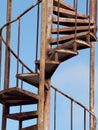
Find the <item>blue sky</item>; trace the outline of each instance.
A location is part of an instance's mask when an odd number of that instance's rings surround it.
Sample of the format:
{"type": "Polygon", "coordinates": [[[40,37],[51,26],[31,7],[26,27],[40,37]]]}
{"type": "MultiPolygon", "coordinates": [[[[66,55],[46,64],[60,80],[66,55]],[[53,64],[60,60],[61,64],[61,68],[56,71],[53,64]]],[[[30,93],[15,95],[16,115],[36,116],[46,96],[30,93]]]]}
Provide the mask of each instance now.
{"type": "MultiPolygon", "coordinates": [[[[80,51],[79,50],[79,55],[61,64],[54,75],[53,76],[51,83],[58,88],[63,91],[67,94],[71,96],[80,102],[88,107],[89,107],[89,70],[90,56],[89,58],[90,50],[88,49],[80,51]]],[[[33,10],[21,20],[21,27],[22,31],[21,36],[21,53],[20,55],[24,62],[25,63],[31,68],[34,70],[34,60],[35,54],[33,50],[35,49],[35,43],[34,45],[36,38],[35,39],[36,33],[35,34],[36,29],[36,9],[33,10]],[[24,54],[26,54],[26,56],[24,59],[24,54]],[[30,26],[27,25],[29,24],[30,26]],[[28,49],[27,47],[28,44],[28,49]]],[[[13,0],[13,2],[12,19],[16,18],[18,15],[35,2],[37,1],[35,0],[26,0],[16,0],[18,1],[13,0]]],[[[98,119],[98,117],[98,73],[98,43],[96,43],[95,46],[95,113],[98,119]]],[[[0,28],[5,22],[6,24],[6,1],[8,0],[0,0],[0,28]]],[[[15,36],[12,38],[11,41],[11,46],[14,50],[14,52],[16,48],[15,44],[17,40],[16,35],[17,37],[17,23],[16,23],[12,25],[12,32],[13,32],[12,36],[15,36]]],[[[17,130],[18,122],[8,120],[8,125],[7,130],[11,130],[13,127],[13,122],[14,124],[14,128],[17,128],[14,130],[17,130]]],[[[0,123],[1,121],[1,119],[2,107],[0,104],[0,123]]],[[[85,9],[81,8],[80,7],[79,11],[85,12],[85,9]]],[[[18,108],[11,108],[12,110],[10,111],[14,111],[14,110],[18,111],[18,108]]],[[[13,86],[16,84],[12,81],[11,83],[10,81],[10,85],[13,86]]],[[[73,1],[71,0],[65,0],[70,3],[73,1]]],[[[2,69],[2,73],[3,75],[4,68],[3,66],[2,69]]],[[[27,89],[26,84],[24,84],[25,89],[27,89]]],[[[14,74],[15,72],[14,73],[15,70],[10,71],[14,74]]],[[[80,2],[79,4],[84,4],[80,1],[82,0],[79,0],[80,2]]],[[[12,65],[11,66],[15,65],[15,60],[12,65]]],[[[58,103],[58,105],[60,105],[63,107],[62,105],[58,103]]],[[[0,129],[1,127],[1,123],[0,124],[0,129]]],[[[3,87],[3,83],[2,81],[2,85],[3,87]]],[[[13,80],[15,80],[14,77],[13,80]]],[[[60,103],[62,102],[60,101],[59,101],[60,103]]],[[[24,108],[25,110],[27,109],[25,108],[24,108]]],[[[37,120],[33,121],[36,122],[36,121],[37,120]]],[[[63,130],[63,129],[64,128],[60,129],[63,130]]],[[[29,88],[30,90],[30,85],[29,88]]],[[[35,105],[35,107],[34,110],[36,107],[35,105]]],[[[24,125],[25,127],[25,122],[24,125]]],[[[60,127],[59,125],[58,128],[60,127]]]]}

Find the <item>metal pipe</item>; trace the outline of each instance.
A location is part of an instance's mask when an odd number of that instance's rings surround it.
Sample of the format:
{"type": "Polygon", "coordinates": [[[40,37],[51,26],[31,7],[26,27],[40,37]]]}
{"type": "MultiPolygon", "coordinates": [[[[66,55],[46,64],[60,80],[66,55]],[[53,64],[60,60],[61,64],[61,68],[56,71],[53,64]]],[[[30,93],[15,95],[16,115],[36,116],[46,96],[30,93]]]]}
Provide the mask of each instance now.
{"type": "Polygon", "coordinates": [[[55,89],[54,96],[54,130],[56,130],[56,91],[55,89]]]}
{"type": "MultiPolygon", "coordinates": [[[[95,70],[94,65],[94,56],[95,54],[94,43],[91,44],[90,55],[90,110],[93,114],[94,112],[94,68],[95,70]]],[[[94,127],[94,119],[92,115],[90,115],[90,130],[92,130],[94,127]]]]}
{"type": "Polygon", "coordinates": [[[71,120],[71,130],[73,130],[73,101],[71,99],[71,118],[70,116],[71,120]]]}
{"type": "Polygon", "coordinates": [[[86,130],[86,109],[84,109],[84,130],[86,130]]]}
{"type": "MultiPolygon", "coordinates": [[[[19,62],[20,50],[20,18],[18,21],[18,41],[17,54],[17,58],[18,56],[17,61],[17,75],[19,72],[19,62]]],[[[17,77],[16,80],[16,87],[18,87],[19,82],[17,81],[19,81],[17,77]]]]}
{"type": "MultiPolygon", "coordinates": [[[[4,89],[10,88],[9,87],[10,73],[10,52],[7,46],[6,45],[5,58],[5,67],[4,82],[4,89]]],[[[2,130],[6,130],[7,125],[6,127],[7,124],[6,115],[7,114],[9,113],[9,107],[4,105],[3,107],[2,122],[2,130]]],[[[7,3],[7,22],[10,22],[11,21],[12,7],[12,0],[8,0],[7,3]]],[[[11,31],[10,33],[11,27],[8,23],[8,25],[6,29],[6,42],[9,47],[10,45],[10,39],[11,31]]]]}
{"type": "Polygon", "coordinates": [[[2,61],[2,43],[1,32],[1,28],[0,30],[0,91],[1,89],[1,73],[2,67],[1,69],[2,61]]]}
{"type": "MultiPolygon", "coordinates": [[[[37,24],[36,31],[37,29],[36,36],[36,60],[38,60],[38,49],[39,45],[38,47],[39,34],[39,19],[40,9],[40,5],[38,3],[37,12],[37,24]]],[[[38,67],[37,69],[37,63],[35,66],[35,70],[36,74],[37,72],[38,67]]]]}
{"type": "MultiPolygon", "coordinates": [[[[6,51],[5,54],[6,52],[5,57],[5,69],[4,82],[4,89],[5,89],[9,87],[9,82],[10,68],[10,51],[9,51],[8,47],[6,47],[6,51]]],[[[11,20],[12,6],[12,0],[8,0],[7,7],[7,22],[10,22],[11,20]]],[[[10,34],[11,27],[8,23],[6,31],[6,42],[9,47],[10,45],[10,38],[11,32],[10,34]]]]}
{"type": "Polygon", "coordinates": [[[78,5],[78,0],[75,0],[75,38],[74,47],[74,51],[77,51],[77,45],[76,41],[77,37],[77,17],[78,5]]]}
{"type": "Polygon", "coordinates": [[[40,70],[39,85],[39,96],[40,100],[39,98],[38,109],[39,114],[38,121],[38,130],[44,130],[44,106],[45,94],[44,90],[45,90],[44,86],[45,80],[45,55],[46,49],[45,51],[46,37],[46,25],[47,21],[46,16],[46,9],[47,11],[46,5],[47,1],[46,0],[42,0],[42,16],[41,31],[42,36],[41,34],[41,39],[40,54],[40,70]]]}

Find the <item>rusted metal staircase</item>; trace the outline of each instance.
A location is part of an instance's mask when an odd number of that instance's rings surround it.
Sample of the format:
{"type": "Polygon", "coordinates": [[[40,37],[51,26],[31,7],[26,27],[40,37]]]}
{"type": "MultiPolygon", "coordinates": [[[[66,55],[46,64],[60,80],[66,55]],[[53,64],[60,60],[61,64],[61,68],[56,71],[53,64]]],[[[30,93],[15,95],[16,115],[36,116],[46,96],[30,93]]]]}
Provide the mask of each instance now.
{"type": "MultiPolygon", "coordinates": [[[[73,130],[73,104],[76,104],[82,108],[84,112],[84,125],[83,130],[86,130],[87,126],[86,119],[86,113],[88,112],[91,117],[92,117],[94,121],[92,130],[96,130],[96,118],[93,112],[89,110],[84,106],[75,100],[51,85],[50,81],[52,76],[60,64],[65,61],[73,57],[77,56],[80,50],[88,48],[91,48],[92,44],[91,43],[97,41],[96,34],[96,21],[90,17],[89,13],[83,14],[78,12],[78,5],[77,1],[74,1],[74,6],[68,4],[62,0],[49,0],[45,1],[43,0],[37,2],[12,21],[11,18],[11,1],[9,0],[10,5],[9,10],[8,20],[6,24],[1,28],[1,45],[3,42],[6,46],[6,65],[5,69],[4,88],[0,93],[0,101],[3,105],[2,126],[2,130],[6,130],[6,118],[19,121],[19,130],[49,130],[50,110],[50,88],[55,91],[54,116],[55,121],[56,119],[56,93],[59,93],[70,100],[71,105],[70,110],[71,116],[70,125],[70,129],[73,130]],[[35,7],[38,6],[38,18],[39,16],[39,5],[42,4],[42,29],[40,59],[38,59],[38,50],[36,52],[35,68],[35,72],[28,67],[23,62],[20,58],[20,49],[19,51],[20,43],[20,22],[23,16],[35,7]],[[10,34],[11,34],[10,30],[13,23],[18,21],[18,46],[17,55],[10,47],[10,34]],[[16,83],[16,87],[10,87],[9,84],[10,77],[9,73],[10,69],[10,56],[12,55],[15,57],[17,62],[16,83]],[[32,104],[37,104],[37,109],[32,111],[22,112],[22,105],[29,105],[32,104]],[[22,122],[26,120],[30,120],[31,119],[37,119],[36,124],[28,127],[22,128],[22,122]],[[23,82],[29,84],[38,89],[38,93],[28,91],[23,88],[23,82]],[[11,114],[9,110],[11,106],[20,106],[20,112],[11,114]],[[7,30],[6,41],[3,37],[2,31],[6,26],[7,30]],[[19,73],[19,67],[22,66],[21,73],[19,73]],[[21,87],[19,87],[19,81],[21,81],[21,87]],[[24,72],[25,68],[28,72],[24,72]]],[[[54,126],[54,130],[56,130],[56,122],[54,121],[54,126]]],[[[87,5],[88,8],[88,2],[87,5]]]]}

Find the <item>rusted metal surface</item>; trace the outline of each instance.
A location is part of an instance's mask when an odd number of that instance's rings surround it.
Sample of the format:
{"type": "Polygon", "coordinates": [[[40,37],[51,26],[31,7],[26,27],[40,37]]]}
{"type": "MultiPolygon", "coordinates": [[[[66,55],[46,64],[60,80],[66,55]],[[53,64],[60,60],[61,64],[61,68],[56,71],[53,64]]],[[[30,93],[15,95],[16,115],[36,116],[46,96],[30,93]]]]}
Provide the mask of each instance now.
{"type": "MultiPolygon", "coordinates": [[[[71,11],[67,9],[60,8],[59,11],[60,12],[59,15],[61,17],[66,17],[71,18],[69,17],[74,18],[75,18],[76,14],[76,11],[71,11]]],[[[83,14],[77,13],[77,18],[79,18],[84,19],[89,17],[83,14]]],[[[54,6],[53,10],[54,14],[58,15],[56,14],[58,14],[58,10],[56,6],[54,6]]]]}
{"type": "MultiPolygon", "coordinates": [[[[52,61],[46,61],[45,70],[45,77],[47,78],[46,81],[47,85],[47,89],[45,89],[45,97],[44,112],[44,130],[50,130],[50,89],[51,79],[50,79],[52,75],[59,64],[60,63],[56,63],[52,61]],[[51,70],[49,69],[50,67],[51,69],[51,70]],[[47,75],[51,75],[51,76],[49,76],[47,75]]],[[[46,31],[46,45],[45,49],[46,55],[45,59],[47,59],[47,50],[51,48],[51,45],[50,45],[52,34],[51,35],[52,25],[52,21],[53,7],[53,0],[47,0],[47,5],[46,3],[47,7],[47,15],[46,17],[47,21],[46,26],[47,24],[46,28],[47,26],[46,31]]]]}
{"type": "Polygon", "coordinates": [[[38,112],[36,111],[31,111],[29,112],[22,112],[13,114],[9,114],[8,113],[7,118],[20,121],[28,120],[29,119],[33,119],[38,117],[38,112]]]}
{"type": "Polygon", "coordinates": [[[38,111],[39,115],[38,120],[38,130],[44,130],[44,106],[45,94],[44,90],[45,90],[44,86],[45,78],[45,57],[46,53],[45,49],[46,39],[46,23],[47,23],[46,19],[47,21],[46,16],[47,15],[46,12],[47,9],[46,4],[46,0],[42,0],[42,19],[41,32],[42,36],[41,34],[41,40],[40,55],[40,71],[39,86],[39,97],[40,99],[38,105],[38,111]]]}
{"type": "MultiPolygon", "coordinates": [[[[59,34],[71,34],[75,33],[75,27],[70,27],[72,28],[68,27],[60,27],[59,30],[59,34]]],[[[77,26],[76,30],[77,28],[77,33],[85,31],[88,31],[89,26],[77,26]]],[[[57,28],[52,28],[52,32],[53,34],[57,34],[57,28]]],[[[90,31],[93,31],[91,30],[96,29],[94,25],[91,25],[90,27],[90,31]]]]}
{"type": "MultiPolygon", "coordinates": [[[[88,33],[88,31],[83,32],[77,33],[77,38],[78,38],[85,41],[86,40],[86,36],[89,35],[90,35],[91,39],[91,40],[96,41],[96,39],[95,35],[91,34],[93,33],[88,33]]],[[[64,35],[66,36],[60,36],[59,39],[59,44],[63,44],[75,38],[75,34],[70,34],[72,35],[66,35],[68,36],[64,35]]],[[[57,43],[57,38],[53,38],[51,44],[52,45],[56,45],[57,43]]]]}
{"type": "MultiPolygon", "coordinates": [[[[9,78],[10,74],[10,52],[7,46],[6,49],[5,54],[6,52],[5,57],[5,67],[4,82],[4,89],[7,89],[9,86],[9,82],[10,76],[9,78]]],[[[4,105],[3,107],[2,122],[2,130],[6,130],[6,124],[7,126],[6,122],[7,124],[6,115],[7,114],[9,113],[9,107],[4,105]]],[[[7,3],[7,22],[10,22],[11,20],[12,6],[12,0],[8,0],[7,3]]],[[[10,25],[8,25],[6,31],[6,42],[9,47],[10,45],[10,39],[11,31],[10,33],[11,29],[10,25]]]]}
{"type": "Polygon", "coordinates": [[[0,91],[1,89],[1,76],[2,64],[2,43],[1,32],[1,28],[0,30],[0,91]]]}
{"type": "MultiPolygon", "coordinates": [[[[20,18],[18,21],[18,38],[17,51],[17,58],[18,56],[17,61],[17,66],[16,70],[18,71],[16,71],[18,75],[19,71],[19,63],[20,51],[20,18]]],[[[17,77],[16,82],[16,83],[17,88],[19,84],[18,79],[17,77]]]]}
{"type": "Polygon", "coordinates": [[[50,79],[46,80],[46,81],[48,85],[48,87],[49,88],[45,89],[45,102],[44,106],[45,104],[44,111],[44,130],[50,130],[50,79]]]}
{"type": "MultiPolygon", "coordinates": [[[[64,1],[60,0],[60,8],[68,9],[74,11],[75,11],[75,8],[71,6],[64,1]]],[[[57,6],[58,6],[58,0],[54,0],[54,5],[57,6]]]]}
{"type": "Polygon", "coordinates": [[[54,130],[56,130],[57,124],[56,126],[57,120],[57,93],[58,93],[67,98],[70,102],[70,129],[73,130],[74,120],[73,116],[74,112],[73,105],[76,104],[81,107],[84,113],[83,118],[84,118],[83,123],[84,130],[86,130],[87,125],[86,120],[87,116],[86,115],[87,111],[91,115],[90,130],[95,129],[95,125],[96,121],[95,115],[93,114],[94,110],[94,44],[90,45],[88,42],[96,41],[95,32],[96,34],[96,6],[97,0],[91,0],[91,16],[92,17],[88,18],[88,0],[87,0],[86,5],[86,15],[78,13],[78,0],[74,0],[74,7],[70,6],[65,2],[61,0],[42,0],[42,15],[41,36],[40,59],[38,62],[38,56],[39,24],[39,18],[40,12],[39,4],[41,0],[36,2],[36,3],[26,10],[15,19],[11,21],[11,6],[12,0],[8,0],[8,15],[7,24],[4,25],[1,30],[2,30],[6,27],[7,28],[6,37],[6,42],[2,36],[2,40],[6,46],[6,54],[5,77],[5,83],[4,85],[7,89],[1,92],[0,93],[0,103],[4,104],[3,111],[3,121],[2,130],[6,130],[6,117],[17,120],[19,120],[19,130],[25,130],[29,129],[40,130],[50,130],[50,90],[51,78],[56,69],[59,65],[59,63],[64,61],[72,57],[77,55],[79,50],[92,47],[91,48],[91,87],[90,94],[91,109],[89,110],[84,106],[59,90],[53,87],[54,91],[54,130]],[[36,45],[36,66],[35,71],[37,72],[37,69],[39,69],[39,73],[34,73],[31,69],[25,65],[19,57],[20,51],[20,19],[33,8],[38,5],[37,22],[36,45]],[[10,106],[25,105],[28,104],[38,104],[38,114],[34,115],[25,113],[21,113],[23,108],[20,107],[20,113],[16,114],[9,114],[9,107],[10,106]],[[10,53],[16,58],[17,64],[17,72],[16,79],[17,77],[16,85],[17,87],[8,90],[9,85],[10,59],[10,53]],[[18,39],[17,56],[14,52],[10,47],[10,28],[12,23],[16,22],[18,20],[18,39]],[[22,128],[22,119],[24,120],[33,118],[33,116],[37,118],[38,117],[37,126],[33,126],[26,128],[22,128]],[[39,90],[38,95],[23,90],[23,81],[35,86],[39,90]],[[18,79],[21,79],[21,89],[17,88],[18,86],[18,79]],[[20,66],[19,67],[20,63],[22,65],[21,70],[23,74],[18,74],[20,66]],[[25,67],[29,72],[26,74],[23,72],[25,67]],[[56,34],[57,37],[52,39],[52,33],[56,34]],[[55,23],[57,26],[57,28],[53,29],[52,26],[55,23]],[[52,49],[52,45],[57,45],[56,47],[52,49]],[[61,28],[60,24],[65,26],[64,28],[61,28]],[[89,37],[88,41],[86,40],[87,34],[89,37]],[[77,46],[75,48],[73,52],[73,45],[77,46]],[[58,17],[53,17],[55,13],[58,17]],[[60,37],[60,33],[61,34],[65,35],[60,37]],[[4,106],[7,104],[5,103],[9,104],[9,106],[4,106]],[[60,18],[63,16],[65,18],[60,18]]]}
{"type": "MultiPolygon", "coordinates": [[[[60,26],[61,25],[68,26],[75,26],[75,19],[71,18],[61,18],[60,16],[59,21],[60,26]]],[[[84,26],[89,25],[89,20],[87,19],[77,19],[77,25],[82,26],[84,26]]],[[[53,23],[57,24],[57,20],[58,21],[56,17],[53,17],[53,23]]],[[[92,24],[95,22],[93,21],[90,22],[92,24]]]]}
{"type": "MultiPolygon", "coordinates": [[[[80,107],[83,113],[84,113],[83,118],[83,130],[86,130],[87,127],[89,130],[89,125],[86,123],[87,119],[86,121],[87,117],[87,113],[89,113],[93,118],[95,122],[96,125],[96,122],[97,121],[95,116],[93,112],[92,112],[86,107],[82,104],[74,99],[63,92],[55,87],[51,85],[51,87],[54,91],[54,130],[56,130],[57,124],[56,126],[56,121],[58,114],[57,116],[56,109],[58,108],[57,101],[57,95],[59,94],[60,95],[61,94],[63,98],[64,95],[65,99],[67,99],[65,98],[69,99],[70,103],[70,129],[73,130],[74,130],[74,126],[73,128],[74,124],[75,117],[74,114],[75,114],[74,111],[74,106],[76,103],[78,107],[79,105],[79,109],[80,107]]],[[[95,129],[96,127],[96,126],[95,124],[92,130],[97,130],[95,129]]],[[[62,102],[63,104],[65,103],[63,102],[62,102]]]]}
{"type": "MultiPolygon", "coordinates": [[[[95,72],[94,63],[94,57],[95,59],[94,55],[95,55],[94,43],[91,44],[90,55],[90,110],[93,114],[94,112],[94,104],[95,106],[94,101],[94,94],[95,96],[94,92],[95,88],[94,90],[94,70],[95,72]]],[[[90,119],[90,130],[94,129],[95,130],[94,127],[94,119],[91,114],[90,119]]]]}
{"type": "MultiPolygon", "coordinates": [[[[95,60],[94,62],[95,58],[95,50],[94,43],[91,43],[90,56],[90,110],[93,114],[94,112],[94,106],[95,106],[94,102],[95,98],[94,100],[95,92],[94,81],[95,81],[94,77],[95,67],[95,60]]],[[[90,2],[91,7],[90,8],[91,12],[90,16],[91,14],[91,19],[96,23],[94,24],[96,27],[97,14],[96,16],[97,12],[97,0],[90,0],[91,4],[90,2]]],[[[92,115],[90,117],[90,130],[96,130],[95,125],[95,121],[92,115]]],[[[94,32],[96,36],[96,28],[94,31],[94,32]]]]}
{"type": "Polygon", "coordinates": [[[19,129],[22,130],[38,130],[38,126],[36,125],[32,126],[30,126],[25,128],[19,129]]]}

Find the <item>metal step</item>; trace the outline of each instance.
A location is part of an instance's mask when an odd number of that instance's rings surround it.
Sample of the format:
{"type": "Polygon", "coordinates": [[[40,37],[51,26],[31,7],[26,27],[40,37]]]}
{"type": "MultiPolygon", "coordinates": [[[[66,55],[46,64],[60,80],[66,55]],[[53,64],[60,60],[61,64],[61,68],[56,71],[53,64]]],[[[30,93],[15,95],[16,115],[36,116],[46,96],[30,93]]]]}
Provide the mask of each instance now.
{"type": "Polygon", "coordinates": [[[49,44],[54,45],[56,45],[58,41],[60,43],[58,44],[63,44],[71,40],[74,40],[76,35],[77,40],[78,39],[80,39],[86,41],[87,39],[88,34],[90,37],[90,41],[96,41],[96,36],[94,36],[94,34],[90,32],[90,33],[87,31],[84,32],[79,33],[75,34],[77,35],[73,34],[65,36],[60,36],[57,38],[53,38],[51,43],[49,44]]]}
{"type": "Polygon", "coordinates": [[[38,95],[24,90],[20,88],[14,87],[13,88],[9,88],[2,91],[0,91],[0,103],[5,104],[3,105],[14,106],[22,105],[33,104],[37,104],[39,99],[39,96],[38,95]]]}
{"type": "Polygon", "coordinates": [[[51,55],[49,55],[49,58],[51,58],[51,60],[55,60],[61,62],[65,61],[77,55],[78,53],[74,51],[69,50],[65,49],[67,50],[63,49],[56,49],[55,52],[51,53],[51,55]]]}
{"type": "Polygon", "coordinates": [[[33,85],[38,88],[39,86],[39,74],[37,73],[24,73],[22,74],[18,74],[15,76],[19,79],[21,79],[21,80],[26,82],[32,85],[33,85]]]}
{"type": "Polygon", "coordinates": [[[90,29],[89,26],[84,26],[70,27],[62,27],[56,28],[52,28],[52,34],[57,34],[58,32],[59,29],[59,34],[71,34],[75,33],[75,29],[77,32],[77,33],[90,30],[92,32],[94,28],[95,30],[95,26],[91,25],[90,24],[90,29]]]}
{"type": "Polygon", "coordinates": [[[49,55],[55,52],[56,50],[61,49],[66,49],[73,50],[74,48],[74,46],[75,42],[77,46],[77,50],[82,50],[83,49],[90,48],[91,47],[90,43],[88,43],[82,40],[78,39],[74,40],[71,40],[63,44],[62,44],[59,46],[49,50],[48,55],[49,55]]]}
{"type": "Polygon", "coordinates": [[[74,11],[75,11],[75,8],[71,6],[65,2],[61,0],[54,0],[54,6],[57,6],[58,8],[58,3],[59,1],[60,8],[68,9],[74,11]]]}
{"type": "Polygon", "coordinates": [[[22,121],[31,119],[38,118],[38,112],[36,111],[33,111],[29,112],[24,112],[11,114],[7,114],[6,117],[11,119],[16,120],[22,121]]]}
{"type": "MultiPolygon", "coordinates": [[[[51,77],[59,65],[60,63],[61,62],[53,61],[48,60],[47,62],[46,60],[45,69],[45,78],[47,79],[51,77]]],[[[40,68],[40,61],[35,61],[35,62],[37,66],[39,70],[40,68]]]]}
{"type": "MultiPolygon", "coordinates": [[[[59,8],[55,6],[53,8],[53,13],[58,16],[58,12],[59,12],[59,16],[62,17],[75,18],[76,18],[76,13],[77,12],[73,11],[67,9],[59,8]]],[[[89,17],[83,14],[77,13],[77,18],[80,19],[87,19],[89,17]]]]}
{"type": "Polygon", "coordinates": [[[38,126],[36,125],[32,126],[30,126],[25,128],[19,129],[22,130],[38,130],[38,126]]]}
{"type": "MultiPolygon", "coordinates": [[[[76,20],[75,18],[65,18],[59,17],[59,25],[70,26],[75,26],[77,20],[77,27],[78,26],[84,26],[89,25],[89,19],[78,19],[76,20]]],[[[54,24],[58,24],[58,18],[53,16],[53,22],[54,24]]],[[[94,22],[92,21],[90,21],[90,25],[94,24],[94,22]]]]}

